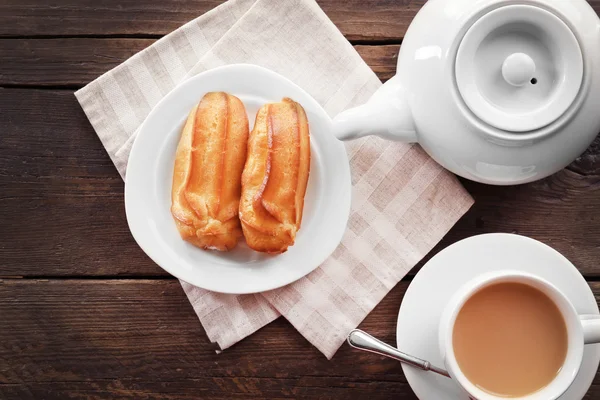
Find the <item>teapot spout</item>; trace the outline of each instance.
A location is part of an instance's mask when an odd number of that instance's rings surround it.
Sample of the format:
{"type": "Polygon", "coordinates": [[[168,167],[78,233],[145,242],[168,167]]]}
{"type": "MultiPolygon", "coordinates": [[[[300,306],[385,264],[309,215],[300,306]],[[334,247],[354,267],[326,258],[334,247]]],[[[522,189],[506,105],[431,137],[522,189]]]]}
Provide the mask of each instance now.
{"type": "Polygon", "coordinates": [[[367,103],[361,106],[344,111],[336,116],[333,120],[333,133],[340,140],[344,141],[357,139],[369,135],[375,135],[389,140],[410,143],[416,142],[417,138],[413,118],[406,97],[406,92],[400,83],[398,77],[393,77],[376,92],[367,103]]]}

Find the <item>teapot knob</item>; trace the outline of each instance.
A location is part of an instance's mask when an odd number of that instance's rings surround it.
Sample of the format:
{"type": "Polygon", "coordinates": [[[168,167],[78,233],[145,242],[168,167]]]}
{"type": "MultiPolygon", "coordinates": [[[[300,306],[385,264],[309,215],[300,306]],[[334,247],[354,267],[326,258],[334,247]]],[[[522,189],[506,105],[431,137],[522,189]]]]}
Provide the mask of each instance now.
{"type": "Polygon", "coordinates": [[[524,85],[533,80],[536,69],[535,63],[529,55],[522,53],[513,53],[505,59],[502,68],[502,74],[506,82],[514,86],[519,87],[524,85]]]}

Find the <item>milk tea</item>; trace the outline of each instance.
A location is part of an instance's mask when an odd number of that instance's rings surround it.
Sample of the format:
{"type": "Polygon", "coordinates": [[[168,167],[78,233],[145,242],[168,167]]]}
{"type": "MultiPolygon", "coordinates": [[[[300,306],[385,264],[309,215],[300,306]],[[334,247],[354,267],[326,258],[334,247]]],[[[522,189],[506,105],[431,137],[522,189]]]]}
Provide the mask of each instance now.
{"type": "Polygon", "coordinates": [[[507,397],[521,397],[540,390],[554,380],[565,361],[568,343],[567,330],[563,316],[556,305],[546,294],[531,286],[519,283],[497,283],[482,289],[469,298],[459,312],[453,330],[453,347],[459,367],[469,381],[490,394],[507,397]]]}

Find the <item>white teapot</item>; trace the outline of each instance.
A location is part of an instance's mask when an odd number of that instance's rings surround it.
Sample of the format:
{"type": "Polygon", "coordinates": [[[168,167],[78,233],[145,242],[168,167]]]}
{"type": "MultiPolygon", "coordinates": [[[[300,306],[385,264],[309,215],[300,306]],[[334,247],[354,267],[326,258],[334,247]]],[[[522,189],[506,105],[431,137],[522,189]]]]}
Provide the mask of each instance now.
{"type": "Polygon", "coordinates": [[[397,75],[384,84],[365,105],[340,113],[333,121],[333,133],[342,141],[375,134],[386,139],[420,144],[428,154],[448,170],[471,180],[498,185],[519,184],[541,179],[563,168],[584,152],[600,131],[600,20],[586,0],[429,0],[417,15],[405,35],[398,58],[397,75]]]}

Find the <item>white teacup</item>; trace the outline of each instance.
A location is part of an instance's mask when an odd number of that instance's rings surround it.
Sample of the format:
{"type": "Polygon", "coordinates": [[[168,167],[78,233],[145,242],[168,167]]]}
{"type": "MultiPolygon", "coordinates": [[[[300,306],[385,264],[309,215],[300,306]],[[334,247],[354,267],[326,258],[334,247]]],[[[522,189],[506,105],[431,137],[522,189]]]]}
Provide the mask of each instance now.
{"type": "Polygon", "coordinates": [[[468,380],[461,370],[455,356],[453,346],[453,328],[458,314],[465,302],[474,294],[480,290],[492,284],[510,282],[526,284],[535,288],[546,294],[556,305],[561,312],[567,326],[568,340],[568,349],[564,364],[554,380],[538,391],[523,397],[515,397],[509,399],[524,400],[555,400],[567,391],[574,380],[582,363],[585,344],[600,343],[600,315],[579,315],[572,304],[564,294],[549,282],[534,275],[517,271],[506,270],[482,275],[465,284],[451,299],[442,315],[439,328],[439,341],[440,349],[444,363],[453,380],[472,398],[480,400],[506,400],[506,397],[499,397],[482,390],[468,380]]]}

